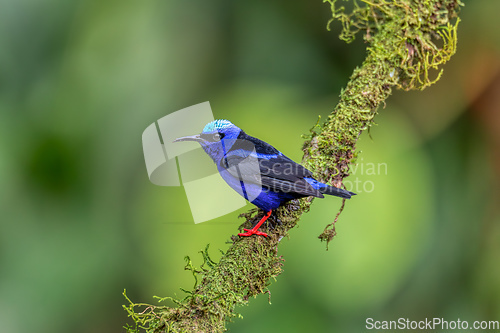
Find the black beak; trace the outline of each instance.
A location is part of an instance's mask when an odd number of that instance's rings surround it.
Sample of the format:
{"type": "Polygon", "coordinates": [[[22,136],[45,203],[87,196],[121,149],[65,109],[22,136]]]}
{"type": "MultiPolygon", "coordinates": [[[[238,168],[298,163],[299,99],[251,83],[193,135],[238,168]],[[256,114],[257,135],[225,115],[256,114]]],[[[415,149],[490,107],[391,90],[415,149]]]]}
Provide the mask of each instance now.
{"type": "Polygon", "coordinates": [[[178,138],[173,141],[173,143],[177,142],[186,141],[193,141],[200,142],[205,141],[199,136],[201,135],[195,135],[191,136],[187,136],[178,138]]]}

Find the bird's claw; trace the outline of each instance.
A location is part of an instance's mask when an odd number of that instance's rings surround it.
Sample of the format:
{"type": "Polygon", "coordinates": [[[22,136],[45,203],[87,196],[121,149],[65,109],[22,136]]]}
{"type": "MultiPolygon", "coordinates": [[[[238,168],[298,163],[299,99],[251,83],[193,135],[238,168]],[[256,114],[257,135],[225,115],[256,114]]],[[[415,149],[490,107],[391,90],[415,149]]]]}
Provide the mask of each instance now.
{"type": "Polygon", "coordinates": [[[255,234],[256,235],[265,236],[263,237],[268,237],[267,233],[259,231],[256,229],[242,229],[247,232],[243,233],[238,233],[238,236],[245,237],[247,237],[255,234]]]}

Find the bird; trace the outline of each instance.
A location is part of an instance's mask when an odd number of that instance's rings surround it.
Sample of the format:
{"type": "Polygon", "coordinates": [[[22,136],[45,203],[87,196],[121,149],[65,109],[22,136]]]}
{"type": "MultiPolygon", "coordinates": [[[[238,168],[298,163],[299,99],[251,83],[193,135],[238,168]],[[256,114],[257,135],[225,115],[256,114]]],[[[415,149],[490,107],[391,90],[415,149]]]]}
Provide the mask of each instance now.
{"type": "Polygon", "coordinates": [[[245,233],[239,233],[239,237],[247,237],[253,235],[268,237],[267,233],[258,230],[265,221],[270,217],[272,212],[285,202],[295,199],[311,196],[321,198],[326,194],[343,198],[350,199],[355,193],[323,183],[315,179],[312,172],[292,160],[268,143],[247,134],[241,129],[228,120],[220,119],[208,122],[200,134],[177,138],[173,142],[193,141],[199,143],[205,152],[216,164],[218,172],[228,185],[247,200],[265,212],[265,214],[257,224],[250,229],[244,229],[245,233]]]}

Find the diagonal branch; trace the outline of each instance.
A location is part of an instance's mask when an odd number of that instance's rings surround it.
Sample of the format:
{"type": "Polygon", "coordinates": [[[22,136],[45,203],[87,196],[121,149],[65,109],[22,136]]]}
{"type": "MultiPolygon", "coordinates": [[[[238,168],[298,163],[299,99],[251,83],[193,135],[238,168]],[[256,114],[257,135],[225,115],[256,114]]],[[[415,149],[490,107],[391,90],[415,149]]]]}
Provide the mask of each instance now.
{"type": "MultiPolygon", "coordinates": [[[[379,106],[390,96],[393,88],[422,89],[435,82],[442,75],[438,66],[449,60],[456,50],[456,34],[458,19],[452,24],[461,4],[460,0],[362,0],[365,5],[361,6],[356,2],[352,13],[346,14],[343,7],[339,7],[336,0],[324,0],[330,4],[333,15],[331,20],[341,20],[343,28],[341,39],[352,41],[357,31],[364,31],[364,39],[369,45],[366,59],[360,67],[355,69],[346,88],[341,93],[339,102],[324,124],[314,126],[303,147],[304,154],[303,161],[304,166],[314,172],[318,180],[340,187],[343,179],[349,175],[349,167],[356,157],[355,147],[360,134],[370,126],[379,106]],[[429,77],[432,70],[436,70],[435,79],[429,77]]],[[[175,307],[136,304],[128,299],[129,303],[125,308],[136,324],[128,327],[128,332],[138,332],[140,328],[150,332],[225,332],[225,322],[238,315],[233,311],[237,305],[247,304],[249,298],[266,292],[271,280],[281,273],[284,260],[278,254],[278,243],[296,224],[303,213],[308,211],[312,201],[310,197],[290,202],[277,210],[276,218],[279,222],[268,238],[256,237],[232,238],[233,243],[217,264],[210,259],[207,248],[203,252],[204,264],[198,269],[193,267],[188,256],[186,269],[191,270],[198,282],[193,291],[186,291],[187,295],[183,300],[164,298],[159,301],[172,300],[179,306],[175,307]]],[[[334,225],[326,227],[320,238],[329,242],[334,237],[334,225]]],[[[258,217],[251,213],[243,214],[247,224],[258,217]]]]}

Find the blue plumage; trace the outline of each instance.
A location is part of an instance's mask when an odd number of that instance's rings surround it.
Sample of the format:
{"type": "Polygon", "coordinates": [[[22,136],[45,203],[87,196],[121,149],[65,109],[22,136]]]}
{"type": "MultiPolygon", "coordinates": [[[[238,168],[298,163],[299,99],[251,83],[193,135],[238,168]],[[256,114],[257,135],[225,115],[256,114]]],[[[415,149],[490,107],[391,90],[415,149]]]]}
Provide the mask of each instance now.
{"type": "Polygon", "coordinates": [[[299,164],[294,162],[272,146],[256,138],[249,136],[242,130],[227,120],[216,120],[207,124],[200,135],[178,138],[173,142],[186,141],[198,141],[204,150],[214,161],[221,176],[228,184],[232,188],[246,199],[267,213],[253,229],[245,229],[247,233],[240,233],[239,236],[249,236],[253,234],[266,236],[268,235],[257,230],[270,215],[272,211],[285,202],[294,199],[309,196],[324,198],[323,194],[333,195],[344,198],[350,198],[354,193],[325,184],[316,180],[311,172],[299,164]]]}

